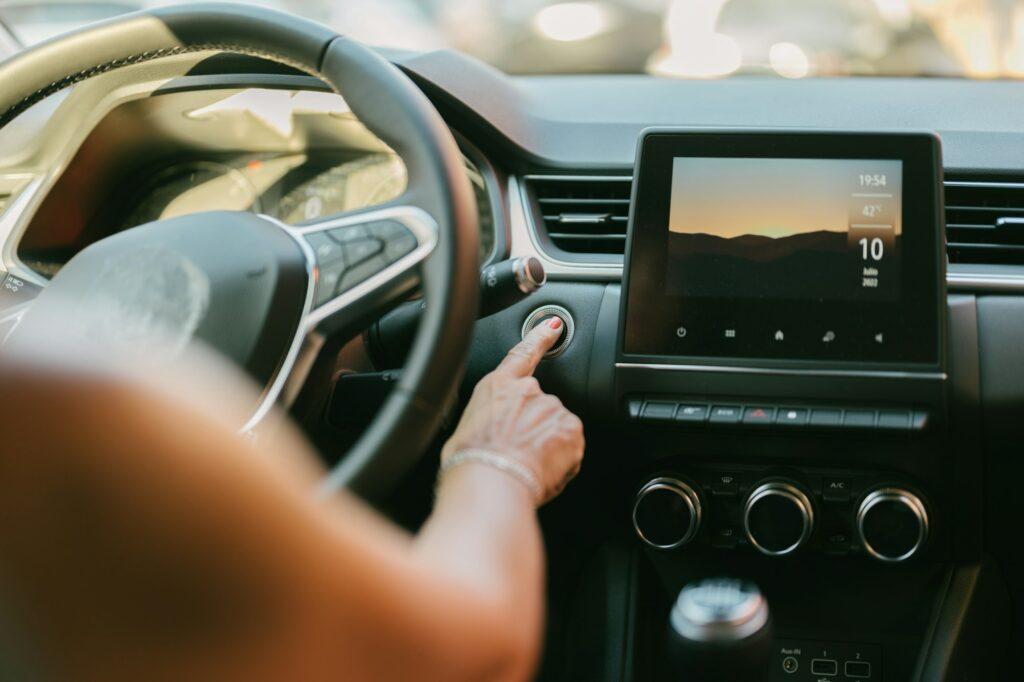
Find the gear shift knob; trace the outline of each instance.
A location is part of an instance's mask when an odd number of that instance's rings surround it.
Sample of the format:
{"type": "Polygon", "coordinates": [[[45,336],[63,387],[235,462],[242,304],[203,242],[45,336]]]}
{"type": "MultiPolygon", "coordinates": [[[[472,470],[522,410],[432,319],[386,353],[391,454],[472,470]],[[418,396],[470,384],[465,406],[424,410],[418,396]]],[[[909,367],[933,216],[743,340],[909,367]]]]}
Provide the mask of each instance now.
{"type": "Polygon", "coordinates": [[[670,614],[668,652],[679,680],[711,682],[743,680],[758,681],[767,679],[771,657],[771,625],[767,603],[755,584],[732,579],[714,578],[691,583],[682,589],[670,614]]]}

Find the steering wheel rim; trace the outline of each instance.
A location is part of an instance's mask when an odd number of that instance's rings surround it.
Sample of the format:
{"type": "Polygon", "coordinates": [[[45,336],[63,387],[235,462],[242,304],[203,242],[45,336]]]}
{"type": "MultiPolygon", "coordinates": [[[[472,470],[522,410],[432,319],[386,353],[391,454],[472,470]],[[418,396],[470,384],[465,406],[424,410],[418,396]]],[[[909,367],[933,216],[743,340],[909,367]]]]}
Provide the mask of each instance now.
{"type": "MultiPolygon", "coordinates": [[[[322,482],[322,495],[346,488],[366,496],[379,492],[414,464],[435,435],[462,374],[478,306],[477,217],[473,195],[455,139],[427,98],[401,71],[372,50],[317,23],[269,9],[243,5],[203,4],[153,9],[119,17],[33,47],[0,66],[0,128],[49,95],[103,72],[167,56],[212,50],[255,56],[286,64],[320,78],[337,92],[344,91],[347,103],[359,120],[397,153],[407,167],[408,187],[399,200],[297,230],[278,225],[299,241],[306,256],[313,255],[306,303],[295,341],[311,333],[329,333],[331,316],[312,309],[313,288],[321,286],[321,265],[308,244],[310,235],[391,217],[411,228],[410,212],[419,211],[418,223],[434,223],[436,238],[429,245],[417,234],[416,260],[410,255],[383,268],[393,270],[386,286],[407,292],[412,267],[418,269],[426,306],[402,376],[371,425],[322,482]]],[[[282,381],[293,369],[297,344],[293,343],[265,399],[276,402],[282,381]]]]}

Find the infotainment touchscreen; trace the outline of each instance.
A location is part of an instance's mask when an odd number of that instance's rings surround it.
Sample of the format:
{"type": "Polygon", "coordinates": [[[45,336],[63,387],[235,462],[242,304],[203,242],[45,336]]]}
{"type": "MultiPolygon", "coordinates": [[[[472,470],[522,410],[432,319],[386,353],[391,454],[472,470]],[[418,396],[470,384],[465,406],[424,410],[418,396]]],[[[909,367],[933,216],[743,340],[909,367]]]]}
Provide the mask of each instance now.
{"type": "Polygon", "coordinates": [[[925,134],[651,131],[642,136],[637,162],[625,278],[622,354],[694,359],[719,358],[821,363],[932,366],[939,364],[944,300],[944,266],[938,138],[925,134]]]}

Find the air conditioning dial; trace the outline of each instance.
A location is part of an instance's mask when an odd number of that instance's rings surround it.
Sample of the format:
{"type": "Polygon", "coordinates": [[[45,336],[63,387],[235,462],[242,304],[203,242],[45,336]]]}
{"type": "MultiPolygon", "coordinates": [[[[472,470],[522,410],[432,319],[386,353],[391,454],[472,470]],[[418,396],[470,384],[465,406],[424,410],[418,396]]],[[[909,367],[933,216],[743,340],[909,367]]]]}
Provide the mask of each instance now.
{"type": "Polygon", "coordinates": [[[904,561],[918,553],[926,542],[929,530],[929,520],[926,508],[920,498],[905,489],[892,487],[883,487],[866,494],[859,507],[856,518],[856,528],[860,542],[867,553],[878,560],[893,563],[904,561]]]}
{"type": "Polygon", "coordinates": [[[696,535],[700,527],[702,512],[700,498],[696,490],[688,484],[675,478],[661,477],[652,480],[643,486],[636,496],[632,513],[634,529],[640,539],[650,547],[663,550],[680,547],[691,541],[696,535]]]}
{"type": "Polygon", "coordinates": [[[813,532],[814,522],[814,510],[809,498],[796,484],[783,480],[775,480],[761,483],[753,488],[744,505],[743,521],[745,534],[751,545],[764,554],[771,556],[783,556],[791,553],[807,542],[813,532]]]}

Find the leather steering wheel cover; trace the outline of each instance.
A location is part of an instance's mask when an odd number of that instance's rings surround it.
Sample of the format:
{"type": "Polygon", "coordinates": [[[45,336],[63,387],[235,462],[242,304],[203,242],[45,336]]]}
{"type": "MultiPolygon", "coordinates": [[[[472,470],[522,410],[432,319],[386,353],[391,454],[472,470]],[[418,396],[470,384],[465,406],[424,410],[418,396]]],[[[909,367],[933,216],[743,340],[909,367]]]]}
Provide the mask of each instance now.
{"type": "Polygon", "coordinates": [[[362,123],[402,157],[410,182],[402,200],[422,208],[432,215],[439,225],[438,245],[422,266],[424,295],[428,303],[401,381],[367,431],[325,481],[323,491],[331,492],[345,486],[365,496],[381,491],[413,465],[435,435],[449,400],[460,381],[478,306],[477,219],[473,194],[454,138],[428,99],[402,72],[371,50],[307,19],[259,7],[229,4],[196,4],[147,10],[109,20],[35,46],[0,65],[0,127],[50,94],[105,71],[174,54],[210,50],[248,54],[288,64],[319,77],[340,93],[343,84],[347,102],[362,123]]]}
{"type": "Polygon", "coordinates": [[[406,165],[409,183],[404,200],[426,209],[439,223],[453,228],[439,231],[437,246],[421,267],[425,309],[400,381],[374,422],[325,480],[324,491],[328,494],[343,486],[364,494],[372,494],[407,471],[433,439],[462,376],[479,306],[478,217],[474,195],[463,165],[462,156],[450,131],[424,94],[404,74],[397,80],[391,76],[398,70],[378,54],[344,37],[331,43],[322,65],[326,76],[356,70],[362,77],[346,86],[347,103],[359,119],[398,153],[406,165]],[[448,191],[429,193],[431,185],[439,185],[448,191]]]}

